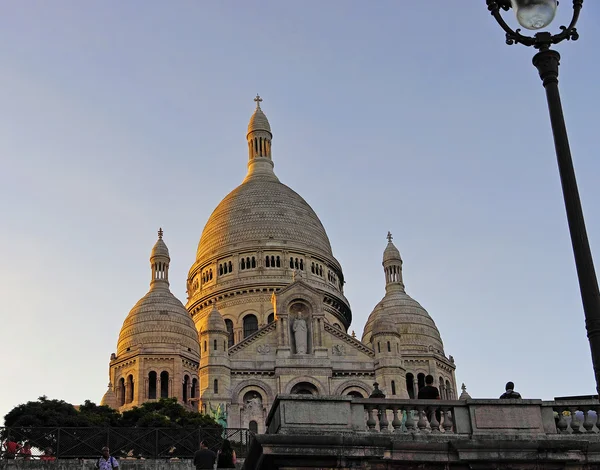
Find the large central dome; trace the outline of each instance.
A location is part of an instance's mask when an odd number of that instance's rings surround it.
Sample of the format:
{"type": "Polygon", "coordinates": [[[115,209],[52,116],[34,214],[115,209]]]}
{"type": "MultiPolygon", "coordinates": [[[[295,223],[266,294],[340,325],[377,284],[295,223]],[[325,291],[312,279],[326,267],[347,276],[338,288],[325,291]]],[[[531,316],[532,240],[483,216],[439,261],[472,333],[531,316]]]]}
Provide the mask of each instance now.
{"type": "Polygon", "coordinates": [[[198,262],[217,253],[222,253],[231,249],[238,249],[256,245],[257,241],[272,241],[283,242],[289,247],[300,248],[310,246],[312,250],[329,257],[333,256],[329,240],[324,228],[317,215],[300,195],[274,178],[270,180],[258,177],[250,177],[225,197],[213,212],[204,229],[198,246],[197,257],[198,262]]]}
{"type": "Polygon", "coordinates": [[[318,216],[304,199],[289,187],[280,182],[274,172],[271,151],[272,134],[270,125],[260,106],[261,99],[256,97],[257,107],[249,122],[247,136],[249,158],[247,175],[243,182],[223,199],[212,213],[201,235],[195,261],[188,275],[188,308],[198,327],[212,302],[219,302],[219,311],[235,325],[242,323],[246,311],[252,311],[260,324],[265,324],[272,308],[270,298],[272,293],[290,284],[299,275],[310,285],[322,292],[332,323],[348,327],[351,320],[350,308],[343,294],[344,279],[340,264],[334,257],[328,236],[318,216]],[[238,312],[238,305],[243,305],[244,312],[238,312]]]}

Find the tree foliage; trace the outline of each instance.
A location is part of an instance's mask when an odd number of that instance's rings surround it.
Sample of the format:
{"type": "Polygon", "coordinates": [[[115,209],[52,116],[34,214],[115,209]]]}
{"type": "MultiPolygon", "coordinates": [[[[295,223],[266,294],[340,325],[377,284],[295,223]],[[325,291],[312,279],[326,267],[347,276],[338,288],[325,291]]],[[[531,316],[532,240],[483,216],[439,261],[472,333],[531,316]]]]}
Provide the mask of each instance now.
{"type": "Polygon", "coordinates": [[[163,398],[155,402],[148,402],[121,413],[107,406],[99,405],[87,400],[77,408],[63,400],[49,399],[44,395],[36,401],[31,401],[17,406],[4,416],[5,427],[102,427],[106,426],[115,427],[179,427],[183,428],[196,427],[220,427],[212,418],[203,414],[186,410],[175,398],[163,398]]]}

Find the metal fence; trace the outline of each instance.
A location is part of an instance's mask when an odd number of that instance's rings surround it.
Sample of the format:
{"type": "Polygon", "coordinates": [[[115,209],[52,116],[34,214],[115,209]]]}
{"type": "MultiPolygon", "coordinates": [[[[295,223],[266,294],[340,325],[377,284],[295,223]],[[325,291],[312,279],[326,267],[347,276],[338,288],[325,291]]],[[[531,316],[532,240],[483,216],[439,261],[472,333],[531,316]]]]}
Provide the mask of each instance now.
{"type": "MultiPolygon", "coordinates": [[[[247,429],[225,428],[150,428],[90,427],[56,427],[52,428],[32,427],[0,427],[0,434],[3,456],[6,457],[6,445],[11,441],[23,446],[28,441],[31,446],[31,458],[36,459],[41,457],[46,449],[51,448],[53,457],[60,459],[87,458],[99,458],[103,446],[108,446],[113,457],[120,458],[149,458],[154,459],[191,458],[199,448],[199,442],[204,441],[210,449],[216,451],[220,449],[224,440],[229,440],[238,457],[246,457],[254,433],[247,429]]],[[[17,458],[28,459],[27,454],[17,453],[17,458]]]]}

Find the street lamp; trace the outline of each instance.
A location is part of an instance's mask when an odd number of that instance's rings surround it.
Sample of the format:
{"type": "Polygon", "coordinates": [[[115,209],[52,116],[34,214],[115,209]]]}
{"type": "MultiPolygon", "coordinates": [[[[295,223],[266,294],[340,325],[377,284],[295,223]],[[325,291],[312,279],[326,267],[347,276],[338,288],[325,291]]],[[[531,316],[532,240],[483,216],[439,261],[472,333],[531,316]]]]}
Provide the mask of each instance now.
{"type": "Polygon", "coordinates": [[[518,43],[528,46],[532,46],[539,51],[533,56],[533,64],[537,69],[546,91],[550,117],[563,194],[581,294],[596,383],[596,390],[600,395],[600,294],[586,231],[571,155],[558,87],[559,53],[550,49],[551,45],[560,43],[564,40],[577,40],[579,36],[575,27],[583,4],[583,0],[573,0],[573,15],[569,26],[560,26],[561,32],[554,35],[548,32],[539,32],[531,36],[522,35],[519,29],[513,30],[504,20],[501,14],[501,10],[507,11],[512,7],[519,23],[523,28],[534,30],[545,28],[553,20],[558,4],[558,0],[486,0],[488,9],[506,34],[506,43],[510,45],[518,43]]]}

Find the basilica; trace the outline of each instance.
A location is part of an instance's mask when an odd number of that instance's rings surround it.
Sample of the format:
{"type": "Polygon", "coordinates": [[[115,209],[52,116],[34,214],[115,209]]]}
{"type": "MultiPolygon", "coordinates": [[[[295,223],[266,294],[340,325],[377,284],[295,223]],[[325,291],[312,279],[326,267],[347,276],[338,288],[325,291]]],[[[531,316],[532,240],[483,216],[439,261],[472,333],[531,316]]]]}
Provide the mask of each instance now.
{"type": "Polygon", "coordinates": [[[452,356],[446,356],[439,331],[427,311],[405,292],[402,257],[388,232],[382,263],[385,294],[370,314],[360,341],[349,328],[353,317],[345,292],[343,268],[334,255],[327,233],[315,212],[300,195],[280,181],[274,172],[271,126],[261,107],[261,98],[256,96],[256,108],[247,127],[248,171],[244,181],[220,202],[205,225],[187,280],[186,306],[169,291],[169,252],[161,229],[150,255],[150,291],[136,303],[123,322],[116,348],[109,361],[110,383],[101,403],[122,411],[162,397],[174,397],[188,409],[210,413],[230,428],[243,427],[262,433],[269,408],[277,394],[345,395],[368,397],[376,381],[388,397],[415,398],[427,374],[432,374],[443,398],[456,399],[455,365],[452,356]]]}

